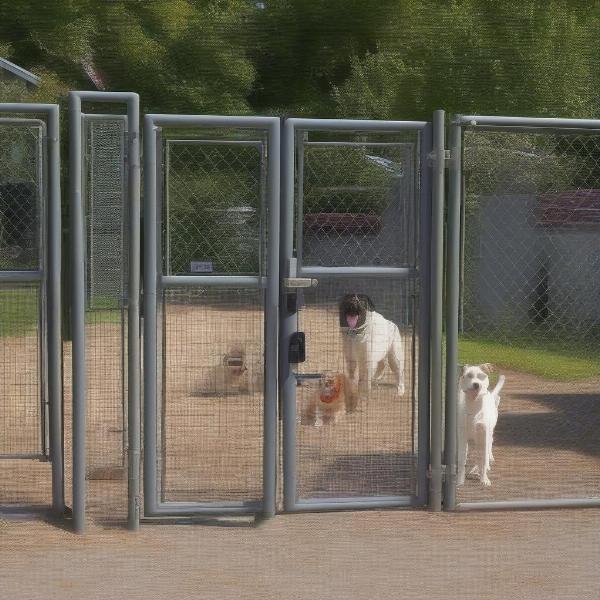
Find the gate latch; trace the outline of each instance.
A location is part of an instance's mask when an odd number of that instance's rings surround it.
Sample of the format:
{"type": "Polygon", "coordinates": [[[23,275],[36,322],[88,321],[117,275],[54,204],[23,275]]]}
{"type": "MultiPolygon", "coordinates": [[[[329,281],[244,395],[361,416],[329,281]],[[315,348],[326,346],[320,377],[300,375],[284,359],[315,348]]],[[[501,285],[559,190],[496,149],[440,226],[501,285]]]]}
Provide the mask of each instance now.
{"type": "Polygon", "coordinates": [[[304,332],[294,332],[291,336],[289,346],[289,352],[288,359],[290,363],[295,364],[305,362],[306,358],[305,347],[305,336],[304,332]]]}
{"type": "Polygon", "coordinates": [[[284,278],[283,283],[284,283],[284,287],[289,288],[297,289],[298,288],[303,288],[316,287],[318,284],[318,280],[310,278],[293,278],[284,278]]]}

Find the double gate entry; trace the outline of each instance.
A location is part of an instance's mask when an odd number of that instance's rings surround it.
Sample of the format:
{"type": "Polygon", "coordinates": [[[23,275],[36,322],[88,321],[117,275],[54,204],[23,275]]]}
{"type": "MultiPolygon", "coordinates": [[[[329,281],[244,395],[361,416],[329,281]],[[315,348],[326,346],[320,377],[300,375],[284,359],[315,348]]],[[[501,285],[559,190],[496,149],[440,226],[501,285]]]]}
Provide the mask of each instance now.
{"type": "Polygon", "coordinates": [[[430,304],[432,127],[426,123],[288,119],[282,127],[279,118],[146,115],[144,130],[144,516],[223,514],[274,514],[278,508],[290,511],[424,505],[428,497],[430,304]],[[340,307],[345,296],[368,310],[354,323],[340,307]],[[331,381],[337,397],[323,399],[331,381]],[[368,375],[379,378],[369,390],[368,375]]]}

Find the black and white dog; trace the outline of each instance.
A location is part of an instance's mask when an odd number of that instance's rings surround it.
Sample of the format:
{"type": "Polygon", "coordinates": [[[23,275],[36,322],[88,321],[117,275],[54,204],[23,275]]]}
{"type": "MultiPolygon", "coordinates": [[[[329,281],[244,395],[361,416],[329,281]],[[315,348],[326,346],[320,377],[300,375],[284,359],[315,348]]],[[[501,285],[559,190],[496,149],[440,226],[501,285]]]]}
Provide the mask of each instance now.
{"type": "Polygon", "coordinates": [[[358,386],[359,400],[364,401],[370,394],[372,383],[381,380],[387,362],[395,378],[395,384],[398,396],[404,394],[403,359],[403,352],[401,334],[396,324],[386,319],[376,311],[373,302],[368,296],[361,294],[348,294],[342,298],[339,306],[340,326],[343,338],[343,347],[348,377],[353,387],[356,382],[356,373],[358,369],[358,386]]]}

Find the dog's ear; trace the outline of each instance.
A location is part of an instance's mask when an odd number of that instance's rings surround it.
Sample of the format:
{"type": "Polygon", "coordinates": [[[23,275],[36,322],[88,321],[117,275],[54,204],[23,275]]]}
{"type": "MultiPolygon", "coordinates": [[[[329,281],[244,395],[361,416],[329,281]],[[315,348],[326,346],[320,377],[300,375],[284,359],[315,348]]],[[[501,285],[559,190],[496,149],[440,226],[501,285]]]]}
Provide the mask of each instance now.
{"type": "Polygon", "coordinates": [[[461,369],[459,366],[459,372],[460,376],[464,376],[470,366],[471,365],[465,364],[461,369]]]}
{"type": "Polygon", "coordinates": [[[369,296],[365,294],[360,295],[360,299],[362,303],[368,311],[373,311],[375,310],[375,306],[373,302],[369,296]]]}
{"type": "Polygon", "coordinates": [[[490,363],[484,363],[478,366],[488,375],[491,374],[495,370],[493,365],[490,363]]]}

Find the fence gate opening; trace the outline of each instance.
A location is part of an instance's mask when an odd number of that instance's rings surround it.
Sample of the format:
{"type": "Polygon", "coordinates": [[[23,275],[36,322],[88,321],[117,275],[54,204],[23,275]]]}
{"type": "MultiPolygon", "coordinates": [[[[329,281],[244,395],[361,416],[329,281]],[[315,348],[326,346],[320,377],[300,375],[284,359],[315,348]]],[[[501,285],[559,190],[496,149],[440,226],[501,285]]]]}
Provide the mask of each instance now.
{"type": "Polygon", "coordinates": [[[144,317],[144,515],[148,517],[221,513],[275,513],[278,255],[279,118],[240,117],[200,117],[146,115],[144,133],[145,196],[144,317]]]}
{"type": "Polygon", "coordinates": [[[51,506],[61,514],[64,506],[62,418],[62,355],[60,341],[60,206],[58,132],[58,107],[54,105],[0,104],[0,423],[0,505],[51,506]]]}
{"type": "Polygon", "coordinates": [[[429,155],[432,143],[430,124],[417,122],[403,122],[290,119],[285,124],[284,145],[285,169],[282,228],[281,360],[280,379],[284,420],[284,507],[291,511],[419,505],[426,504],[429,427],[429,297],[431,217],[429,155]]]}
{"type": "Polygon", "coordinates": [[[600,356],[598,352],[600,331],[600,121],[471,116],[458,118],[452,126],[451,152],[454,156],[449,211],[447,415],[447,507],[460,509],[600,505],[600,462],[598,436],[600,421],[600,356]],[[497,365],[497,371],[490,379],[494,387],[499,373],[507,378],[500,395],[499,415],[493,438],[493,462],[489,476],[492,485],[483,486],[475,473],[468,475],[479,459],[472,445],[468,453],[465,483],[456,480],[462,450],[459,406],[457,402],[458,366],[487,362],[497,365]]]}

